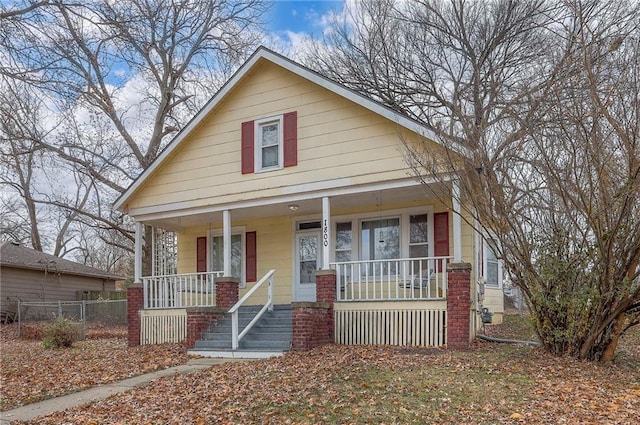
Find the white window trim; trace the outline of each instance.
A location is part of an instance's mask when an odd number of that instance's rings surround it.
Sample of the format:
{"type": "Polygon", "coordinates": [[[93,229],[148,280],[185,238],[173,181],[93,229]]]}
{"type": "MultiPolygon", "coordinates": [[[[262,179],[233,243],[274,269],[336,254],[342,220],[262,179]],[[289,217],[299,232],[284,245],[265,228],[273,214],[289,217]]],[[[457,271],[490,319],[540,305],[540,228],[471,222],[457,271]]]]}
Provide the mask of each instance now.
{"type": "MultiPolygon", "coordinates": [[[[243,226],[232,227],[231,234],[232,236],[237,235],[241,235],[241,274],[239,288],[246,288],[246,228],[243,226]]],[[[207,259],[207,269],[211,271],[212,265],[212,261],[213,251],[212,247],[213,237],[223,237],[223,229],[210,229],[207,240],[207,248],[208,252],[207,259]]]]}
{"type": "Polygon", "coordinates": [[[488,258],[487,253],[491,248],[485,237],[482,238],[483,248],[483,253],[482,257],[483,265],[483,279],[486,286],[493,288],[503,288],[503,261],[496,256],[498,269],[497,272],[497,285],[487,282],[488,258]]]}
{"type": "MultiPolygon", "coordinates": [[[[400,217],[400,254],[401,258],[409,258],[409,215],[427,214],[428,218],[429,242],[428,256],[434,257],[434,209],[432,205],[424,205],[426,206],[413,207],[401,209],[395,209],[380,211],[372,211],[360,213],[331,216],[331,237],[332,241],[336,240],[336,234],[335,223],[340,222],[352,222],[352,261],[359,261],[361,253],[360,250],[360,222],[375,219],[395,218],[400,217]]],[[[302,222],[315,221],[321,220],[321,217],[316,215],[300,216],[292,222],[294,231],[296,233],[298,223],[302,222]]],[[[330,262],[335,262],[335,242],[330,251],[330,262]]]]}
{"type": "Polygon", "coordinates": [[[284,134],[283,115],[279,115],[258,119],[254,121],[254,172],[257,173],[284,169],[284,134]],[[262,165],[262,137],[261,126],[268,124],[274,123],[278,123],[278,166],[264,167],[262,165]]]}

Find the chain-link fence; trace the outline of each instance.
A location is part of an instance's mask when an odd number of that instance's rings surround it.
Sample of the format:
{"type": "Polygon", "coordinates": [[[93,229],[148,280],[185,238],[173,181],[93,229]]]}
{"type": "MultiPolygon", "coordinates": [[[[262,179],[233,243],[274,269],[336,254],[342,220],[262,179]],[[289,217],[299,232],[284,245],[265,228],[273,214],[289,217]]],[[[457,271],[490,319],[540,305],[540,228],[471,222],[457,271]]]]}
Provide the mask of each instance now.
{"type": "Polygon", "coordinates": [[[23,325],[35,323],[38,324],[45,324],[49,322],[53,322],[57,319],[62,317],[78,323],[82,326],[83,334],[90,328],[94,327],[109,326],[123,326],[127,324],[127,300],[86,300],[84,301],[31,302],[18,302],[17,312],[18,330],[18,336],[21,336],[23,325]]]}

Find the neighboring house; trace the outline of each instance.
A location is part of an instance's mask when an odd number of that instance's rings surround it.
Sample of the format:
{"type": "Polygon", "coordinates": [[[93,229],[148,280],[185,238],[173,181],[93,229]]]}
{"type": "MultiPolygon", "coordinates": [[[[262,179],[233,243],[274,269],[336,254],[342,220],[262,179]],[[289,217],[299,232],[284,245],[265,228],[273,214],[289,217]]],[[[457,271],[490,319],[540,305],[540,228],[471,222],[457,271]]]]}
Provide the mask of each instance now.
{"type": "Polygon", "coordinates": [[[1,311],[5,314],[15,312],[17,301],[41,302],[72,301],[77,300],[77,291],[110,291],[115,290],[115,281],[124,279],[119,276],[32,249],[13,242],[4,242],[0,247],[0,293],[1,311]]]}
{"type": "MultiPolygon", "coordinates": [[[[435,196],[412,177],[404,158],[404,143],[427,143],[430,150],[441,153],[444,149],[429,128],[267,49],[260,47],[113,205],[136,220],[136,281],[142,284],[143,310],[157,316],[176,314],[186,316],[185,307],[215,305],[226,308],[233,305],[219,292],[237,280],[241,297],[272,270],[274,304],[294,304],[294,309],[329,305],[329,333],[338,343],[445,345],[453,325],[462,324],[462,339],[468,343],[480,326],[482,291],[496,322],[502,319],[501,265],[494,257],[483,255],[483,239],[453,210],[461,210],[448,194],[455,189],[455,182],[434,178],[430,184],[435,196]],[[155,227],[153,270],[142,276],[142,224],[155,227]],[[177,272],[170,267],[156,267],[159,257],[175,257],[164,252],[162,246],[175,246],[177,241],[177,272]],[[451,293],[452,270],[467,270],[462,293],[451,293]],[[323,294],[318,278],[334,287],[327,299],[323,294]],[[464,318],[453,320],[447,316],[456,304],[464,318]],[[487,282],[483,292],[476,283],[483,278],[487,282]],[[457,267],[463,262],[472,267],[457,267]]],[[[259,289],[246,303],[265,305],[267,289],[259,289]]],[[[142,341],[156,340],[141,335],[142,341]]]]}

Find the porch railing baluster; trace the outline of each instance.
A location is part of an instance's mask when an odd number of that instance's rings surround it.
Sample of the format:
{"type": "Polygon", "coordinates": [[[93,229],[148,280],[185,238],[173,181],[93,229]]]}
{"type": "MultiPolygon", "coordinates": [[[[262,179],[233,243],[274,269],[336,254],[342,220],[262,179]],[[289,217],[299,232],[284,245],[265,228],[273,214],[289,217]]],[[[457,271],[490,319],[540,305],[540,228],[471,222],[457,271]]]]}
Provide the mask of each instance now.
{"type": "Polygon", "coordinates": [[[344,301],[402,300],[446,300],[446,290],[447,278],[446,265],[452,257],[430,257],[378,260],[372,260],[337,262],[331,263],[331,267],[336,270],[337,278],[337,300],[344,301]]]}
{"type": "Polygon", "coordinates": [[[147,276],[142,278],[143,283],[144,309],[174,308],[215,306],[215,295],[213,282],[216,277],[224,276],[222,271],[212,271],[203,273],[190,273],[169,275],[147,276]]]}

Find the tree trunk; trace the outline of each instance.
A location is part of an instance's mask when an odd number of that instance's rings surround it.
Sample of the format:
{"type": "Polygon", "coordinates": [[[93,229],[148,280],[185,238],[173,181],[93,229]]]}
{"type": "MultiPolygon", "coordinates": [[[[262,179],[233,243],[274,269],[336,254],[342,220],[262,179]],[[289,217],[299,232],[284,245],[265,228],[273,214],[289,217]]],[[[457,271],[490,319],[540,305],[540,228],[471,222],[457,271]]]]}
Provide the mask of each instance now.
{"type": "Polygon", "coordinates": [[[609,362],[613,360],[616,348],[621,334],[623,330],[626,317],[624,312],[621,312],[615,319],[614,327],[612,337],[605,349],[600,360],[602,362],[609,362]]]}

